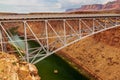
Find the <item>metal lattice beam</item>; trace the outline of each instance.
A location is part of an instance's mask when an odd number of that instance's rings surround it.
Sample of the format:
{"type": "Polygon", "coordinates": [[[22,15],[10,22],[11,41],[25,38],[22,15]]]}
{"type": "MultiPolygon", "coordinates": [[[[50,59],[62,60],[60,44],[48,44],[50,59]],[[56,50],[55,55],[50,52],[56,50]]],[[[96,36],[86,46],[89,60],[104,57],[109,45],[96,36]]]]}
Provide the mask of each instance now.
{"type": "Polygon", "coordinates": [[[59,21],[59,18],[55,20],[56,19],[51,20],[53,19],[34,20],[32,21],[35,22],[36,22],[40,24],[40,27],[36,26],[37,27],[44,30],[41,30],[40,29],[39,33],[33,29],[35,28],[29,23],[33,20],[27,21],[29,20],[22,20],[18,22],[21,22],[23,25],[23,30],[17,30],[18,36],[20,38],[25,38],[21,40],[15,40],[13,37],[12,33],[9,31],[9,27],[7,27],[3,24],[12,23],[14,24],[17,21],[11,21],[13,20],[7,21],[0,21],[0,25],[1,29],[0,32],[0,36],[1,50],[3,53],[4,49],[4,44],[12,43],[12,44],[15,48],[15,50],[7,50],[9,54],[9,52],[18,52],[22,58],[22,59],[27,61],[28,62],[35,64],[49,56],[66,47],[74,43],[87,37],[91,36],[100,32],[105,31],[109,29],[115,28],[119,26],[120,26],[120,15],[119,17],[112,16],[114,17],[108,16],[106,17],[102,16],[104,17],[100,17],[80,18],[80,17],[73,19],[74,18],[70,19],[71,18],[65,19],[67,18],[61,19],[59,21]],[[30,48],[28,42],[30,41],[35,41],[40,45],[38,46],[33,47],[35,48],[30,48]],[[15,43],[20,43],[23,42],[25,46],[25,49],[23,49],[19,48],[19,47],[20,46],[15,43]],[[4,33],[7,36],[3,36],[3,31],[4,33]],[[4,41],[3,38],[7,39],[7,41],[4,41]],[[22,50],[23,52],[23,53],[21,52],[22,50]],[[24,52],[25,56],[23,54],[24,52]],[[41,32],[43,31],[43,33],[41,32]],[[57,27],[58,26],[60,27],[57,27]]]}

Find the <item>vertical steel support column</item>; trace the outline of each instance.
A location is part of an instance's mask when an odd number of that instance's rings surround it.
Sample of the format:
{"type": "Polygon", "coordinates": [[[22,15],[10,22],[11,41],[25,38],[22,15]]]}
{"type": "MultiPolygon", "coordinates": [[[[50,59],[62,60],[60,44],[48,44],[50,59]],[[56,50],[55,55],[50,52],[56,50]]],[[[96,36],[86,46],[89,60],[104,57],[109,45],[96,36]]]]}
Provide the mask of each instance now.
{"type": "Polygon", "coordinates": [[[118,18],[116,16],[115,21],[115,25],[118,25],[118,21],[117,23],[118,18]]]}
{"type": "Polygon", "coordinates": [[[28,48],[27,35],[27,29],[26,31],[27,28],[26,21],[22,22],[24,23],[24,35],[25,39],[24,37],[25,45],[25,49],[26,59],[28,63],[29,61],[29,55],[28,48]]]}
{"type": "Polygon", "coordinates": [[[82,36],[82,30],[81,19],[79,19],[79,31],[80,39],[82,36]]]}
{"type": "Polygon", "coordinates": [[[0,41],[2,53],[4,51],[3,46],[3,41],[2,30],[0,30],[0,41]]]}
{"type": "Polygon", "coordinates": [[[1,34],[2,38],[2,42],[4,42],[2,44],[3,48],[3,52],[8,52],[7,49],[7,43],[6,45],[7,41],[5,38],[6,37],[7,37],[1,27],[0,30],[1,28],[1,32],[2,36],[1,34]]]}
{"type": "Polygon", "coordinates": [[[107,18],[105,18],[105,30],[107,27],[107,18]]]}
{"type": "Polygon", "coordinates": [[[93,35],[95,31],[95,18],[93,18],[93,35]]]}
{"type": "Polygon", "coordinates": [[[46,39],[47,45],[46,43],[47,49],[47,55],[49,52],[49,46],[48,33],[48,25],[47,27],[48,20],[45,20],[45,29],[46,35],[46,39]]]}
{"type": "Polygon", "coordinates": [[[63,22],[64,32],[64,45],[68,44],[67,43],[67,41],[66,34],[67,36],[66,31],[66,23],[65,25],[66,20],[64,18],[63,22]]]}

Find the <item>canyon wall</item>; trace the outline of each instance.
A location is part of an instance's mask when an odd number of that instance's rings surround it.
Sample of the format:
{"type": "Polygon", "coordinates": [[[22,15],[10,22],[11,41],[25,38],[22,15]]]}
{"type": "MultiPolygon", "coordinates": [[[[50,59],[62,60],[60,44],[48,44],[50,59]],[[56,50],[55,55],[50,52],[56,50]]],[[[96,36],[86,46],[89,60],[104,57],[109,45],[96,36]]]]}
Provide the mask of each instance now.
{"type": "Polygon", "coordinates": [[[109,2],[105,4],[97,4],[87,5],[83,5],[79,8],[75,9],[69,9],[65,11],[69,12],[73,12],[84,11],[104,11],[109,10],[107,11],[112,10],[120,10],[120,0],[116,0],[116,1],[109,2]]]}

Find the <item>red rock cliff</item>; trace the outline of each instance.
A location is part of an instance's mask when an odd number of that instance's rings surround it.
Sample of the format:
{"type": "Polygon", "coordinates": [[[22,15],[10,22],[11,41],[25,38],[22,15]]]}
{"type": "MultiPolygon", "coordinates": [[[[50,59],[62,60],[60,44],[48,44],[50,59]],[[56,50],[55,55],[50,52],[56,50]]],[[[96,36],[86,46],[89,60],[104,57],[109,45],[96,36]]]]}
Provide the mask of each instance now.
{"type": "Polygon", "coordinates": [[[109,2],[105,4],[96,4],[88,5],[84,5],[79,8],[75,9],[69,9],[67,10],[71,12],[72,10],[72,12],[77,11],[98,11],[111,10],[120,10],[120,0],[116,0],[116,1],[109,2]]]}

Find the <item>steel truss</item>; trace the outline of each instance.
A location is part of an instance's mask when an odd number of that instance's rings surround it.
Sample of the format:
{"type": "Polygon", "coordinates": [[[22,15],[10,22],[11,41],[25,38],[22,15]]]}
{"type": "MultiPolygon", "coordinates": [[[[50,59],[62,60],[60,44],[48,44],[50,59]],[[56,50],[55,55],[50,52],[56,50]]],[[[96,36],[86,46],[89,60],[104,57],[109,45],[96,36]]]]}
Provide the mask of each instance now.
{"type": "Polygon", "coordinates": [[[115,28],[119,26],[120,26],[120,17],[94,17],[92,18],[77,18],[69,19],[71,18],[65,19],[53,19],[33,20],[34,21],[25,20],[13,21],[15,20],[5,21],[0,21],[0,40],[1,50],[2,52],[13,53],[19,53],[22,59],[28,62],[35,64],[60,50],[76,42],[85,38],[109,29],[115,28]],[[33,41],[38,43],[38,46],[34,45],[34,47],[30,47],[29,41],[33,41]],[[16,28],[15,30],[14,32],[14,28],[16,28]],[[15,27],[18,26],[18,28],[15,27]],[[36,25],[37,24],[39,25],[36,25]],[[16,39],[17,38],[19,39],[16,39]]]}

